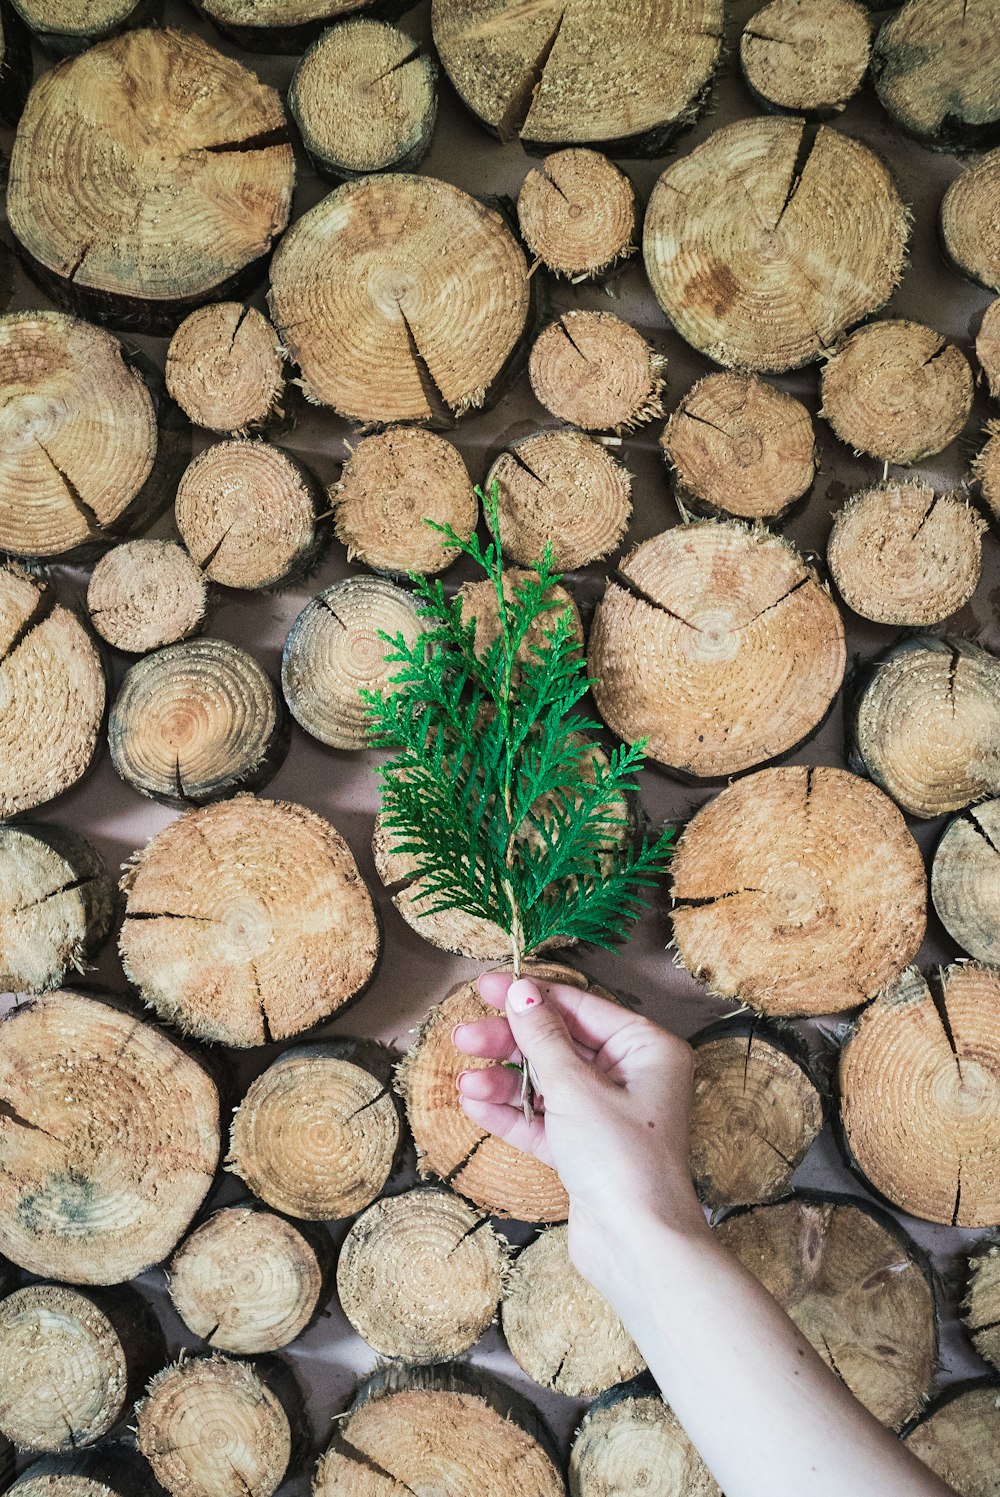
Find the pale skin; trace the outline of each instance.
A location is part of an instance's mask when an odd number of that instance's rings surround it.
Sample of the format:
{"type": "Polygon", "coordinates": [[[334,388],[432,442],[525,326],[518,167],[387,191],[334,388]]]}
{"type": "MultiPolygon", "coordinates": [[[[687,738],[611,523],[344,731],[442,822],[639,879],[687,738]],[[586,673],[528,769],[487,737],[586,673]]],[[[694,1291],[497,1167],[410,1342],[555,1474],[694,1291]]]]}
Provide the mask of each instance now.
{"type": "Polygon", "coordinates": [[[687,1169],[693,1054],[686,1043],[620,1006],[568,986],[490,973],[479,979],[480,993],[499,1015],[455,1028],[453,1042],[462,1053],[503,1061],[529,1059],[541,1093],[536,1113],[529,1121],[520,1107],[520,1075],[501,1066],[463,1071],[458,1083],[463,1107],[476,1124],[556,1167],[570,1197],[569,1246],[574,1265],[611,1303],[636,1341],[662,1392],[727,1497],[954,1497],[954,1491],[924,1466],[852,1396],[766,1291],[719,1242],[705,1220],[687,1169]]]}

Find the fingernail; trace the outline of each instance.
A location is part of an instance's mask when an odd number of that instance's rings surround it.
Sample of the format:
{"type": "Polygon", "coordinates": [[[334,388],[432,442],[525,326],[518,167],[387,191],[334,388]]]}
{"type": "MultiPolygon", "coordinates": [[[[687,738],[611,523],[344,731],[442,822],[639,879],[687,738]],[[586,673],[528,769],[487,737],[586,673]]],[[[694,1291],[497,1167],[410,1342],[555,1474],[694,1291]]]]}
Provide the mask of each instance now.
{"type": "Polygon", "coordinates": [[[457,1045],[460,1032],[467,1026],[463,1022],[454,1026],[451,1033],[451,1041],[453,1045],[457,1045]]]}
{"type": "Polygon", "coordinates": [[[507,993],[507,1002],[511,1010],[516,1014],[520,1014],[535,1006],[541,1005],[542,1000],[541,993],[535,984],[530,979],[522,978],[512,983],[507,993]]]}
{"type": "Polygon", "coordinates": [[[456,1078],[456,1087],[461,1093],[464,1079],[473,1073],[471,1070],[467,1069],[460,1072],[456,1078]]]}

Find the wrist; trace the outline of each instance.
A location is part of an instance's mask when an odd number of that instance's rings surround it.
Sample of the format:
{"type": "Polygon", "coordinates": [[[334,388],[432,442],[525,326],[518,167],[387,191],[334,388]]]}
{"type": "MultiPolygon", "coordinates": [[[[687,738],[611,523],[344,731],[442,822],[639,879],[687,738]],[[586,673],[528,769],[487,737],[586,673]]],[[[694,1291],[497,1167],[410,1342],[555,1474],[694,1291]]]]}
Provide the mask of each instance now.
{"type": "Polygon", "coordinates": [[[623,1314],[622,1303],[636,1297],[646,1299],[650,1283],[673,1278],[686,1262],[717,1244],[693,1188],[690,1193],[668,1203],[631,1201],[618,1212],[603,1214],[599,1221],[590,1217],[585,1208],[572,1207],[570,1221],[570,1247],[572,1259],[581,1273],[623,1314]]]}

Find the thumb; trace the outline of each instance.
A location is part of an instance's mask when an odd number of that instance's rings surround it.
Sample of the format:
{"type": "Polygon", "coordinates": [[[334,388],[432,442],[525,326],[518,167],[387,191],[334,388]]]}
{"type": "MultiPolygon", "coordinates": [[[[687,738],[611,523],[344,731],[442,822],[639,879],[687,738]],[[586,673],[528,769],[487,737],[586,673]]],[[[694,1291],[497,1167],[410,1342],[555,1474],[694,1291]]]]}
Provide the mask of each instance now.
{"type": "Polygon", "coordinates": [[[521,978],[511,984],[506,995],[506,1012],[511,1031],[520,1052],[530,1064],[540,1090],[545,1096],[553,1097],[568,1078],[575,1077],[583,1068],[583,1063],[577,1053],[562,1015],[554,1004],[547,1003],[538,987],[531,979],[521,978]]]}

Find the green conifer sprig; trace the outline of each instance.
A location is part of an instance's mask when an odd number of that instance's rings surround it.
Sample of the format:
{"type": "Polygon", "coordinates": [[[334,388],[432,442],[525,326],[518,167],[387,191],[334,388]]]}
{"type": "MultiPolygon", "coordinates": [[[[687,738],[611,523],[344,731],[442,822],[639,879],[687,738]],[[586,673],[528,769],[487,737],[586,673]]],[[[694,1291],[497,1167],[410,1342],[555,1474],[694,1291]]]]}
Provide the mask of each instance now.
{"type": "Polygon", "coordinates": [[[412,578],[427,627],[412,645],[400,635],[386,636],[386,661],[397,668],[384,692],[363,691],[375,744],[396,751],[380,770],[382,817],[398,851],[411,857],[428,912],[459,910],[498,925],[510,938],[513,969],[519,973],[523,958],[552,942],[577,940],[611,948],[648,904],[644,892],[658,881],[670,854],[672,831],[637,841],[629,839],[624,797],[635,789],[645,743],[616,748],[604,760],[589,736],[600,724],[574,710],[591,685],[568,608],[551,595],[560,579],[548,544],[535,570],[505,591],[495,483],[488,495],[477,489],[493,536],[486,548],[436,524],[444,545],[467,554],[492,583],[498,604],[499,634],[486,649],[476,652],[476,620],[463,620],[461,599],[447,599],[440,579],[412,578]],[[517,654],[542,619],[544,644],[531,643],[524,660],[517,654]]]}

